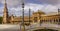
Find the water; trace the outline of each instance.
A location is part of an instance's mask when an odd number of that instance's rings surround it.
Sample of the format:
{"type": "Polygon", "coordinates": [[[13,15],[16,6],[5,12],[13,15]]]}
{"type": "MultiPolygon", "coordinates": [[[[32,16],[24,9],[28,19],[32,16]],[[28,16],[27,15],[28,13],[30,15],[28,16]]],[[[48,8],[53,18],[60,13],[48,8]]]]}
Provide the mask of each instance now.
{"type": "Polygon", "coordinates": [[[36,30],[33,31],[58,31],[58,30],[46,29],[40,29],[36,30]]]}

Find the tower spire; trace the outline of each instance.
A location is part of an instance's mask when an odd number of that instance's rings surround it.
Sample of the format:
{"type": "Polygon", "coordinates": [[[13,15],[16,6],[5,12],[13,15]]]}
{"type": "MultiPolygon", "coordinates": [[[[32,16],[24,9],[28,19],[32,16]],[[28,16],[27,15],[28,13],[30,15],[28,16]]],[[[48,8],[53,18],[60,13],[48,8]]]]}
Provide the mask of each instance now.
{"type": "Polygon", "coordinates": [[[4,7],[5,8],[7,8],[7,5],[6,0],[5,0],[4,7]]]}
{"type": "Polygon", "coordinates": [[[58,7],[58,14],[60,14],[60,9],[58,7]]]}
{"type": "Polygon", "coordinates": [[[6,0],[5,0],[4,7],[4,12],[8,14],[8,12],[6,0]]]}
{"type": "Polygon", "coordinates": [[[5,4],[6,2],[6,0],[5,0],[5,4]]]}
{"type": "Polygon", "coordinates": [[[8,21],[8,12],[6,0],[5,0],[4,7],[3,18],[3,22],[1,23],[6,24],[8,21]]]}

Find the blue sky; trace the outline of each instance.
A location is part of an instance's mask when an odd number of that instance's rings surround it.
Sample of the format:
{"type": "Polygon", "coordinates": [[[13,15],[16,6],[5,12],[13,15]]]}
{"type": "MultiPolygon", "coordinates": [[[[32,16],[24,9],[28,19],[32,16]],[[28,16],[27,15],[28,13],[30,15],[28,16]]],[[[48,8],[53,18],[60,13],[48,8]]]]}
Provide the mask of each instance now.
{"type": "MultiPolygon", "coordinates": [[[[60,0],[24,0],[25,4],[25,15],[28,15],[28,11],[30,7],[31,9],[31,11],[35,11],[36,12],[38,10],[44,11],[45,13],[56,12],[57,12],[57,9],[60,8],[60,0]]],[[[22,11],[21,4],[21,0],[7,0],[7,4],[9,13],[9,15],[13,14],[18,16],[21,15],[22,15],[22,11]]],[[[0,16],[4,15],[3,14],[4,2],[4,0],[0,0],[0,16]]]]}

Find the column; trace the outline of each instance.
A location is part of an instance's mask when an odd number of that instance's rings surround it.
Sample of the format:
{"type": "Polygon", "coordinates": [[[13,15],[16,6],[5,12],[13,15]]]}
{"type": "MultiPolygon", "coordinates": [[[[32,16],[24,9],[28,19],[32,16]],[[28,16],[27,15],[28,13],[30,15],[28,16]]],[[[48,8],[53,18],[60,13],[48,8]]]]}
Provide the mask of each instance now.
{"type": "Polygon", "coordinates": [[[54,19],[52,19],[52,23],[54,23],[54,19]]]}
{"type": "Polygon", "coordinates": [[[59,17],[58,19],[58,25],[59,23],[59,17]]]}

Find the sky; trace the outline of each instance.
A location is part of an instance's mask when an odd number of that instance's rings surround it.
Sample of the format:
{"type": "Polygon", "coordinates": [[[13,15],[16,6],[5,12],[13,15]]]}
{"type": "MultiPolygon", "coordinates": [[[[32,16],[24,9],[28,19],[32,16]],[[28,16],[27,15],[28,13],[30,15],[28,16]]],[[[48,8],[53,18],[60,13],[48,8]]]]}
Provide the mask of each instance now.
{"type": "MultiPolygon", "coordinates": [[[[34,11],[35,12],[39,10],[40,10],[46,13],[47,14],[51,12],[57,12],[58,10],[59,7],[60,9],[60,0],[24,0],[25,6],[24,11],[26,16],[27,14],[28,16],[28,11],[30,7],[32,13],[34,11]]],[[[9,15],[15,14],[14,15],[18,16],[22,15],[22,7],[21,9],[22,4],[21,6],[22,2],[21,0],[7,0],[6,3],[7,1],[8,12],[9,10],[9,15]]],[[[4,15],[3,14],[3,10],[4,12],[3,8],[4,10],[4,0],[0,0],[0,16],[4,15]]]]}

